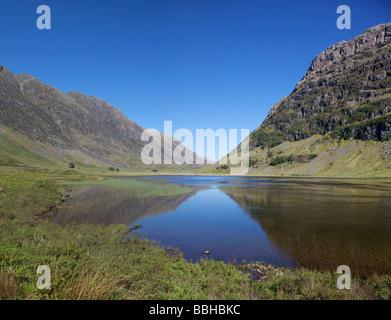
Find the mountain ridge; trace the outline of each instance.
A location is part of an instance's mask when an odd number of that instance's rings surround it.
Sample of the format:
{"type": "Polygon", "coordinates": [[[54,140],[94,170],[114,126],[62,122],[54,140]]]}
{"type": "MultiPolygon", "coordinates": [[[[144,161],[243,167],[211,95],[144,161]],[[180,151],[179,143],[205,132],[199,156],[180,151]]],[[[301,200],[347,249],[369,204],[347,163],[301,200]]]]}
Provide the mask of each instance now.
{"type": "MultiPolygon", "coordinates": [[[[39,150],[49,148],[51,153],[56,154],[55,158],[65,161],[73,161],[101,166],[109,165],[121,168],[135,168],[144,170],[148,168],[141,162],[141,151],[146,144],[141,138],[144,128],[125,116],[122,111],[102,99],[74,91],[65,93],[50,85],[44,83],[34,76],[24,73],[15,75],[3,66],[0,65],[0,125],[12,131],[7,137],[17,143],[21,143],[25,148],[29,143],[36,146],[27,148],[46,158],[46,153],[42,154],[39,150]],[[26,144],[21,136],[26,136],[30,141],[26,144]]],[[[197,159],[198,155],[188,150],[192,158],[197,159]]],[[[173,139],[173,149],[181,143],[173,139]]],[[[184,168],[193,166],[186,164],[184,168]]]]}
{"type": "MultiPolygon", "coordinates": [[[[364,33],[348,41],[344,41],[331,46],[316,56],[302,79],[296,85],[291,94],[283,98],[273,106],[263,123],[251,135],[252,146],[274,146],[285,141],[296,141],[307,138],[315,134],[324,134],[352,123],[346,116],[351,117],[356,110],[363,105],[382,104],[373,106],[374,111],[369,110],[367,116],[364,115],[360,121],[367,120],[380,115],[384,115],[391,111],[390,107],[391,79],[391,22],[367,29],[364,33]],[[381,99],[386,101],[381,103],[381,99]]],[[[391,133],[391,128],[387,122],[386,127],[374,129],[383,131],[381,138],[391,133]]],[[[371,132],[367,132],[370,140],[375,135],[371,132]]],[[[353,136],[357,138],[357,131],[353,136]]],[[[355,116],[360,117],[357,112],[355,116]]]]}
{"type": "Polygon", "coordinates": [[[315,76],[323,73],[327,71],[337,63],[345,62],[349,58],[369,49],[378,49],[391,42],[391,23],[383,23],[367,29],[361,34],[349,40],[343,40],[330,46],[315,57],[312,62],[306,73],[296,86],[297,87],[302,83],[313,78],[315,76]]]}

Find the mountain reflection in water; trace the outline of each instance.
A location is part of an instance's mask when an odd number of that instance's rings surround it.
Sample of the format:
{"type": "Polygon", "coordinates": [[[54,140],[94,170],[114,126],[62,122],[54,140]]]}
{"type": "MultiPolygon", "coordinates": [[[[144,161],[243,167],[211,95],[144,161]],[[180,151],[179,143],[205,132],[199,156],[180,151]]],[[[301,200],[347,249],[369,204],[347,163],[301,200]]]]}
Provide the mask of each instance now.
{"type": "Polygon", "coordinates": [[[240,205],[262,228],[271,242],[292,257],[295,266],[321,270],[335,271],[338,265],[348,265],[354,274],[365,276],[373,274],[391,273],[391,195],[389,183],[381,184],[337,181],[333,182],[317,181],[309,181],[301,184],[263,185],[255,187],[221,187],[232,199],[240,205]]]}
{"type": "Polygon", "coordinates": [[[182,203],[195,194],[193,193],[169,197],[156,197],[142,198],[132,197],[127,191],[116,188],[101,186],[86,186],[77,187],[73,192],[72,197],[64,208],[60,209],[57,213],[50,217],[50,221],[59,224],[64,225],[73,222],[80,224],[84,223],[97,224],[121,224],[130,225],[134,221],[138,219],[163,213],[174,210],[182,203]]]}
{"type": "Polygon", "coordinates": [[[267,178],[258,177],[178,176],[149,176],[128,179],[146,180],[192,186],[197,189],[191,194],[169,197],[134,198],[127,191],[109,187],[85,186],[79,187],[65,207],[50,218],[53,222],[64,224],[71,223],[140,224],[144,227],[137,231],[145,238],[158,241],[164,247],[177,247],[188,260],[197,261],[204,258],[226,261],[261,261],[285,267],[303,267],[320,270],[336,271],[338,265],[348,265],[354,274],[365,276],[373,274],[391,274],[391,184],[389,180],[369,179],[267,178]],[[202,254],[205,250],[212,251],[206,256],[202,254]]]}

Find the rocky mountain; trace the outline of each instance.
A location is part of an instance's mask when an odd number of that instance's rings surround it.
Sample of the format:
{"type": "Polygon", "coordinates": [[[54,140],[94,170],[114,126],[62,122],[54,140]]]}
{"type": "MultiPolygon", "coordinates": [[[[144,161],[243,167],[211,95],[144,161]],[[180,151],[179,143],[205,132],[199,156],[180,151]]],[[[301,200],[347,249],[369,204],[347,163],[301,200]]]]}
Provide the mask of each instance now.
{"type": "Polygon", "coordinates": [[[250,134],[250,172],[261,174],[291,175],[295,174],[314,175],[354,175],[378,173],[391,168],[391,144],[387,141],[391,140],[391,22],[370,28],[360,35],[348,41],[343,41],[331,46],[314,58],[304,77],[296,85],[292,93],[283,98],[272,107],[263,123],[250,134]]]}
{"type": "Polygon", "coordinates": [[[251,134],[251,146],[266,146],[273,147],[284,141],[296,141],[310,137],[316,134],[324,135],[329,132],[334,136],[346,139],[377,140],[390,140],[391,134],[391,23],[376,26],[367,30],[362,34],[348,41],[343,41],[329,47],[315,58],[304,77],[296,86],[292,93],[277,103],[271,110],[262,125],[251,134]]]}
{"type": "MultiPolygon", "coordinates": [[[[0,143],[4,152],[0,160],[5,164],[28,164],[31,155],[26,159],[22,159],[13,153],[9,145],[13,144],[23,148],[26,153],[31,153],[46,160],[50,163],[74,161],[81,164],[101,166],[109,165],[124,168],[142,168],[141,151],[147,142],[141,142],[142,127],[129,119],[118,109],[103,100],[76,92],[64,93],[28,74],[15,75],[1,65],[0,67],[0,143]]],[[[188,152],[193,159],[198,158],[194,153],[188,152]]],[[[180,143],[174,140],[173,149],[180,143]]]]}

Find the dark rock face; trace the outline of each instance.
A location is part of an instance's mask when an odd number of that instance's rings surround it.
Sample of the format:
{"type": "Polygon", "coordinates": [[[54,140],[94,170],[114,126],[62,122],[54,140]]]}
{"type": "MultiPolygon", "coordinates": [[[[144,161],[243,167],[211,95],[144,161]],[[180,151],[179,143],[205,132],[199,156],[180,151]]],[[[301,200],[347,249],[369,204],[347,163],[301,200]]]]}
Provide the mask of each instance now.
{"type": "Polygon", "coordinates": [[[361,59],[365,56],[369,57],[377,54],[378,50],[391,42],[391,23],[386,24],[382,24],[369,29],[362,34],[348,41],[343,41],[331,46],[327,49],[319,54],[313,61],[306,74],[298,84],[298,85],[317,76],[325,73],[336,66],[336,64],[340,64],[346,62],[350,59],[356,60],[361,59]]]}
{"type": "Polygon", "coordinates": [[[367,30],[362,34],[348,41],[343,41],[331,46],[316,57],[303,78],[296,86],[293,92],[273,106],[264,122],[250,135],[251,146],[275,146],[284,141],[295,141],[307,138],[315,134],[324,134],[331,132],[332,136],[346,139],[377,140],[389,140],[391,135],[391,23],[376,26],[367,30]]]}

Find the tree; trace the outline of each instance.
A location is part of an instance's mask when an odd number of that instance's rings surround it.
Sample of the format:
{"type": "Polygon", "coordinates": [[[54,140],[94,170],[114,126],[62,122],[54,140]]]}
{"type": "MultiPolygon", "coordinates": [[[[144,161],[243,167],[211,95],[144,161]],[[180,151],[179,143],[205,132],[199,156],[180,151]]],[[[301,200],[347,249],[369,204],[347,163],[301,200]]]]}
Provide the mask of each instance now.
{"type": "Polygon", "coordinates": [[[69,168],[73,168],[71,169],[75,168],[75,164],[71,162],[70,164],[69,162],[69,168]]]}

